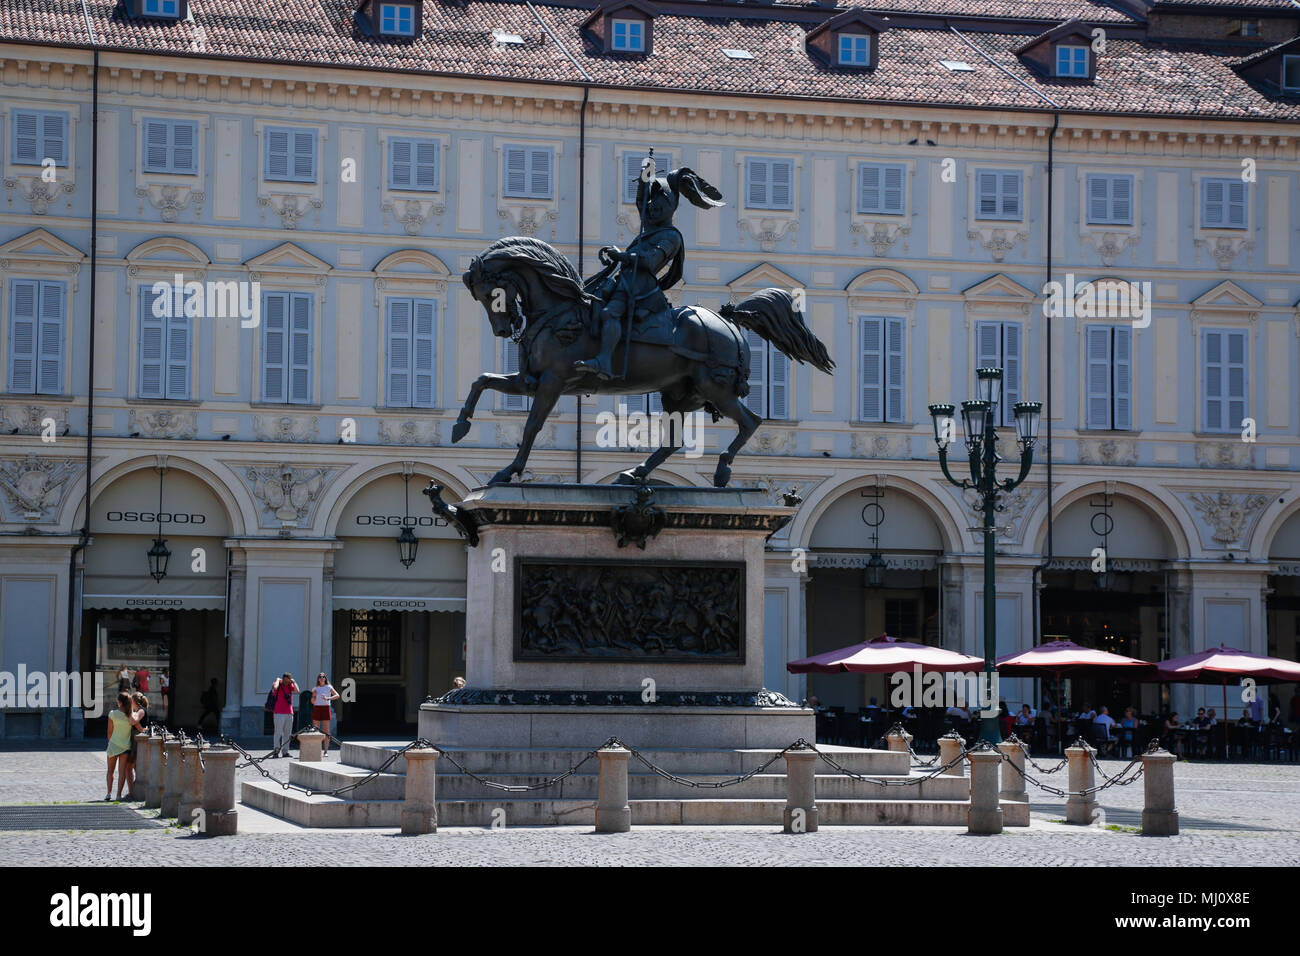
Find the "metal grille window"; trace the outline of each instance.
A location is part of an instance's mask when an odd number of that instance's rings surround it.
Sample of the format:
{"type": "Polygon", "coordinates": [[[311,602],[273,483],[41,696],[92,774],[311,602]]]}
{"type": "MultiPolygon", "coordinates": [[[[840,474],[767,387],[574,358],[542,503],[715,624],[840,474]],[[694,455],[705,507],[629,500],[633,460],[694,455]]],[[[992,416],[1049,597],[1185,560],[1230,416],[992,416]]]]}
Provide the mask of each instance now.
{"type": "Polygon", "coordinates": [[[355,675],[399,675],[401,671],[401,617],[397,612],[360,610],[351,612],[350,629],[349,673],[355,675]]]}
{"type": "Polygon", "coordinates": [[[903,640],[915,641],[920,639],[919,626],[919,609],[917,600],[910,599],[885,599],[885,633],[903,640]]]}

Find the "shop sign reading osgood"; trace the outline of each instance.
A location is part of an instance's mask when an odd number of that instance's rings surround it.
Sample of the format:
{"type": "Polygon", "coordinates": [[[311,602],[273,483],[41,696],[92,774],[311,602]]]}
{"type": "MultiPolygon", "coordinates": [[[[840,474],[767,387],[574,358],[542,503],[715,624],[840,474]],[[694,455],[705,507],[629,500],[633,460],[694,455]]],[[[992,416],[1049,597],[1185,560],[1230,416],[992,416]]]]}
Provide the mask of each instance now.
{"type": "Polygon", "coordinates": [[[384,515],[380,514],[372,515],[356,515],[355,522],[358,526],[368,527],[377,526],[406,527],[447,527],[447,522],[445,518],[429,515],[402,515],[394,514],[384,515]]]}
{"type": "Polygon", "coordinates": [[[111,522],[138,522],[152,524],[160,521],[165,524],[180,524],[201,525],[206,523],[207,519],[206,515],[199,513],[140,511],[107,511],[105,515],[105,520],[111,522]]]}

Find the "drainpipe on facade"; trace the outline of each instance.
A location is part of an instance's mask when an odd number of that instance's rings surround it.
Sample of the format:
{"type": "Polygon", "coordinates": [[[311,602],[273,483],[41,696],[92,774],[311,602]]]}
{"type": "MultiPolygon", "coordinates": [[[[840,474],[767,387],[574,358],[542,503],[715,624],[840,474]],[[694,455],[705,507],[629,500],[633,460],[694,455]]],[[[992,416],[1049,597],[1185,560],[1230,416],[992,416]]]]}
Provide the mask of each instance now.
{"type": "MultiPolygon", "coordinates": [[[[577,226],[578,272],[581,279],[584,275],[585,182],[585,117],[590,91],[589,85],[583,84],[583,97],[580,109],[579,177],[578,186],[578,221],[577,226]]],[[[583,407],[582,394],[578,392],[575,396],[576,408],[576,468],[575,481],[580,483],[582,479],[582,419],[583,407]]]]}

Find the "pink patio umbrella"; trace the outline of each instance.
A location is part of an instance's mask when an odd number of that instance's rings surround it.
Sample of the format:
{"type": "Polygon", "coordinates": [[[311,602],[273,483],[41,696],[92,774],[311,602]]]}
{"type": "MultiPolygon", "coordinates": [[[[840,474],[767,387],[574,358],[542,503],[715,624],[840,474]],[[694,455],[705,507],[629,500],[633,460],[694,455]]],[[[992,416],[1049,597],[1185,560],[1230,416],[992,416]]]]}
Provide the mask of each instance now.
{"type": "Polygon", "coordinates": [[[1225,756],[1227,752],[1226,726],[1230,719],[1227,704],[1227,688],[1229,681],[1239,682],[1246,677],[1262,684],[1300,682],[1300,663],[1246,652],[1222,644],[1218,647],[1160,662],[1151,680],[1174,683],[1220,684],[1223,689],[1225,736],[1225,756]]]}
{"type": "Polygon", "coordinates": [[[883,634],[877,638],[844,648],[789,662],[785,665],[790,673],[884,673],[912,670],[918,666],[922,672],[940,672],[977,670],[983,666],[983,659],[940,648],[908,642],[883,634]]]}
{"type": "Polygon", "coordinates": [[[1060,685],[1064,674],[1079,677],[1109,677],[1118,676],[1128,680],[1139,681],[1150,678],[1156,671],[1156,664],[1125,656],[1078,645],[1070,641],[1059,640],[1045,643],[1026,650],[1001,657],[996,661],[999,675],[1009,677],[1040,677],[1045,672],[1055,674],[1057,683],[1057,736],[1062,745],[1060,685]]]}

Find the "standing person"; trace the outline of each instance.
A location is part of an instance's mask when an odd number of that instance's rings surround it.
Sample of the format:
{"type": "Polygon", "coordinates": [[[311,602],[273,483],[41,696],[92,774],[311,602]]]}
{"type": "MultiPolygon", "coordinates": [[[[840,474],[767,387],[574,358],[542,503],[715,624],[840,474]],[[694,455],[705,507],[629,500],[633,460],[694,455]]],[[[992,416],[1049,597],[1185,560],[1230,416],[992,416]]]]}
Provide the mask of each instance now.
{"type": "Polygon", "coordinates": [[[128,713],[131,725],[131,745],[126,758],[126,769],[128,789],[128,799],[134,801],[136,797],[134,790],[136,765],[138,754],[138,744],[135,734],[147,732],[145,722],[147,718],[148,698],[142,693],[138,691],[131,694],[131,709],[128,713]]]}
{"type": "Polygon", "coordinates": [[[133,675],[125,661],[118,673],[119,693],[125,692],[129,693],[132,689],[131,684],[133,675]]]}
{"type": "Polygon", "coordinates": [[[219,726],[221,717],[220,708],[220,696],[217,678],[212,678],[209,687],[200,697],[200,702],[204,708],[197,722],[200,728],[209,713],[213,714],[217,719],[219,726]]]}
{"type": "Polygon", "coordinates": [[[328,681],[324,672],[317,675],[316,685],[312,688],[312,716],[313,726],[326,735],[323,747],[323,755],[328,756],[329,733],[332,716],[330,702],[341,697],[328,681]]]}
{"type": "Polygon", "coordinates": [[[160,677],[160,691],[162,698],[164,716],[164,720],[170,722],[170,708],[169,701],[170,679],[169,668],[163,668],[160,677]]]}
{"type": "Polygon", "coordinates": [[[117,799],[121,801],[122,789],[126,782],[126,755],[130,752],[132,725],[127,715],[132,709],[132,702],[128,693],[124,691],[118,694],[117,707],[108,714],[106,759],[107,767],[106,802],[112,799],[114,771],[118,771],[118,788],[117,799]]]}
{"type": "Polygon", "coordinates": [[[273,710],[274,733],[272,755],[276,757],[289,757],[293,730],[294,703],[299,690],[298,686],[290,673],[286,672],[273,683],[272,689],[275,699],[273,710]]]}
{"type": "Polygon", "coordinates": [[[142,664],[135,674],[135,688],[142,693],[149,693],[149,682],[151,674],[148,668],[147,664],[142,664]]]}

